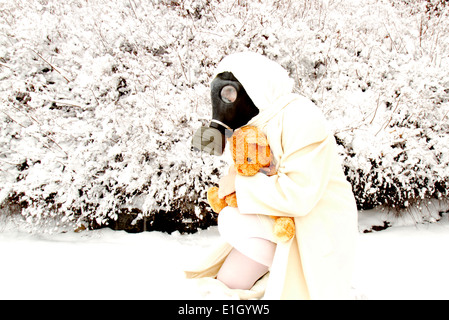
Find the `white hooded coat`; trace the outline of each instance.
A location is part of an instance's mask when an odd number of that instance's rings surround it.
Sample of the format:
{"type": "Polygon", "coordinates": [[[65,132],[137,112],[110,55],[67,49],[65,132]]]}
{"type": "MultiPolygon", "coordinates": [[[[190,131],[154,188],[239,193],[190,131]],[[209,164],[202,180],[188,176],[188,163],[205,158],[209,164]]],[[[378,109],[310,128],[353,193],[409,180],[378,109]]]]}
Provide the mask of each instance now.
{"type": "MultiPolygon", "coordinates": [[[[286,71],[278,64],[260,55],[248,52],[234,54],[224,58],[217,68],[216,74],[227,71],[232,72],[242,85],[260,112],[247,124],[256,126],[266,134],[277,163],[277,175],[267,176],[261,173],[251,177],[236,176],[236,189],[238,206],[241,213],[293,217],[296,225],[296,236],[287,243],[278,243],[273,263],[271,267],[265,293],[265,299],[343,299],[350,298],[350,287],[357,234],[357,210],[351,187],[344,176],[333,135],[328,131],[324,117],[318,108],[309,100],[292,92],[293,84],[286,71]]],[[[220,248],[201,265],[194,270],[186,273],[189,278],[195,278],[214,275],[230,250],[229,245],[220,248]]]]}

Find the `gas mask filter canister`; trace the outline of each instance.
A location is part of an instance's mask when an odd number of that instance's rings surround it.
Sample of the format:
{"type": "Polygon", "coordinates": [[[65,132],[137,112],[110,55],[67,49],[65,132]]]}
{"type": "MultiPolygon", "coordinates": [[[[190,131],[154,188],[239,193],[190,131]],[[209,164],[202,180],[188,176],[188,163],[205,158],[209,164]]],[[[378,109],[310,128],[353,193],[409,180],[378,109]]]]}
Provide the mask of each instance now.
{"type": "MultiPolygon", "coordinates": [[[[195,149],[209,154],[217,156],[222,156],[226,142],[226,138],[232,136],[232,129],[226,126],[225,135],[223,135],[221,131],[216,128],[209,126],[201,126],[195,133],[192,140],[192,144],[195,149]]],[[[211,123],[215,123],[219,122],[220,125],[224,125],[217,120],[212,119],[211,123]]]]}

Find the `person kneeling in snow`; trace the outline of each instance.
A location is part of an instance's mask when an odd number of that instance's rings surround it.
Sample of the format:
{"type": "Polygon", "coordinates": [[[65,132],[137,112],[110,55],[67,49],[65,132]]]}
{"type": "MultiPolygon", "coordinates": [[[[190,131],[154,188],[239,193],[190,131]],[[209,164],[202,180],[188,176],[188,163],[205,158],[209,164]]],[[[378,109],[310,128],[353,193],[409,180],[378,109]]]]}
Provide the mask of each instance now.
{"type": "MultiPolygon", "coordinates": [[[[293,81],[280,65],[259,54],[245,52],[229,55],[219,63],[211,89],[213,116],[210,127],[215,140],[224,150],[225,134],[245,125],[255,126],[265,133],[277,164],[277,174],[270,176],[260,173],[250,177],[239,176],[232,171],[220,180],[220,198],[236,191],[238,202],[238,208],[227,207],[219,213],[218,226],[221,235],[226,242],[197,267],[185,273],[188,278],[200,278],[209,283],[214,282],[243,299],[264,297],[270,299],[350,299],[350,288],[357,233],[357,208],[351,188],[344,175],[333,135],[327,129],[324,117],[316,105],[304,97],[292,93],[293,81]],[[277,243],[272,234],[273,221],[269,216],[286,216],[295,218],[296,236],[286,243],[277,243]]],[[[205,150],[204,134],[209,129],[203,127],[196,135],[198,148],[205,150]]],[[[224,151],[212,148],[218,155],[224,151]]]]}

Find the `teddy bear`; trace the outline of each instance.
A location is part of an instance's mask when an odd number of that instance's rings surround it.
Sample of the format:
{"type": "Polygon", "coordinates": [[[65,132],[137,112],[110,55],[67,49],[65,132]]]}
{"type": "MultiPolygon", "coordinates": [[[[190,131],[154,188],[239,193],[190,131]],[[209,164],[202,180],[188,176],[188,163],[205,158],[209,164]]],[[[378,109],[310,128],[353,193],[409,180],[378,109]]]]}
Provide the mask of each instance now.
{"type": "MultiPolygon", "coordinates": [[[[245,126],[234,131],[233,135],[228,139],[234,164],[234,168],[239,175],[246,176],[252,176],[259,172],[261,172],[269,176],[276,174],[276,169],[273,156],[265,134],[257,128],[253,126],[245,126]]],[[[275,220],[273,233],[276,239],[281,242],[285,242],[291,239],[295,234],[296,230],[293,218],[286,217],[270,216],[275,220]]],[[[222,199],[218,197],[219,188],[214,186],[208,189],[207,194],[207,199],[209,204],[214,212],[219,213],[225,206],[237,207],[237,198],[235,192],[222,199]]]]}

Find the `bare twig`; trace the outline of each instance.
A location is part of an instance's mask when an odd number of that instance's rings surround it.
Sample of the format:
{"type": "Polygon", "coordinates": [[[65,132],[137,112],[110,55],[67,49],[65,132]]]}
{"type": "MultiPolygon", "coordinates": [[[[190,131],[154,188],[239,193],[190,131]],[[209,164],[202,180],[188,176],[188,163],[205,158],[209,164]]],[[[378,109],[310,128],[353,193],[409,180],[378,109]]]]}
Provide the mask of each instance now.
{"type": "Polygon", "coordinates": [[[376,116],[378,108],[379,108],[380,95],[380,93],[377,101],[377,104],[373,117],[370,122],[370,124],[372,124],[376,116]]]}
{"type": "MultiPolygon", "coordinates": [[[[66,157],[68,157],[68,153],[52,138],[49,135],[42,132],[42,136],[45,138],[46,138],[52,142],[64,153],[66,157]]],[[[23,128],[26,128],[26,126],[25,126],[10,116],[9,114],[2,110],[0,110],[0,112],[1,112],[7,116],[10,120],[14,122],[18,125],[23,128]]],[[[28,132],[27,134],[32,137],[43,143],[46,148],[51,149],[51,146],[47,143],[42,141],[40,138],[33,135],[28,132]]]]}
{"type": "Polygon", "coordinates": [[[68,100],[50,100],[50,102],[57,104],[73,107],[82,108],[84,107],[82,106],[76,102],[68,100]]]}
{"type": "Polygon", "coordinates": [[[137,15],[135,10],[131,2],[131,0],[127,1],[129,2],[129,6],[130,6],[133,13],[136,19],[140,20],[137,15]]]}
{"type": "Polygon", "coordinates": [[[391,46],[391,50],[389,51],[393,51],[393,47],[396,51],[396,52],[400,52],[399,51],[394,40],[393,40],[392,36],[389,31],[386,25],[385,24],[384,22],[383,25],[385,29],[390,40],[391,46]]]}
{"type": "Polygon", "coordinates": [[[190,77],[187,77],[186,71],[184,67],[184,65],[182,61],[181,56],[180,57],[179,52],[177,52],[177,56],[178,56],[181,67],[183,73],[185,78],[189,83],[190,85],[190,77]]]}
{"type": "Polygon", "coordinates": [[[89,89],[91,92],[97,104],[97,105],[101,105],[100,104],[94,92],[90,87],[89,89]]]}
{"type": "Polygon", "coordinates": [[[57,68],[44,58],[36,51],[30,48],[31,52],[32,51],[40,58],[45,62],[53,69],[61,75],[67,82],[68,83],[72,82],[57,69],[57,68]]]}
{"type": "Polygon", "coordinates": [[[0,112],[1,112],[6,115],[9,119],[17,124],[23,128],[27,128],[26,127],[17,121],[9,115],[9,114],[2,110],[0,110],[0,112]]]}
{"type": "Polygon", "coordinates": [[[5,68],[11,69],[11,67],[9,67],[9,66],[5,64],[0,62],[0,66],[7,67],[5,68]]]}
{"type": "Polygon", "coordinates": [[[449,113],[449,111],[447,112],[446,113],[443,117],[442,121],[444,121],[448,115],[449,113]]]}
{"type": "Polygon", "coordinates": [[[391,115],[388,121],[383,125],[381,127],[375,135],[376,137],[383,129],[387,128],[387,127],[391,121],[393,117],[393,115],[396,111],[398,108],[401,98],[399,96],[399,98],[396,105],[394,110],[393,110],[391,115]]]}

